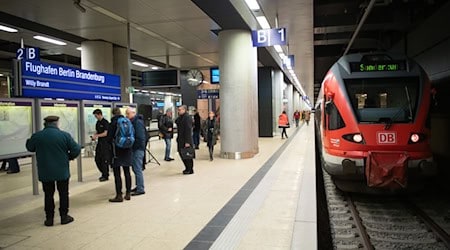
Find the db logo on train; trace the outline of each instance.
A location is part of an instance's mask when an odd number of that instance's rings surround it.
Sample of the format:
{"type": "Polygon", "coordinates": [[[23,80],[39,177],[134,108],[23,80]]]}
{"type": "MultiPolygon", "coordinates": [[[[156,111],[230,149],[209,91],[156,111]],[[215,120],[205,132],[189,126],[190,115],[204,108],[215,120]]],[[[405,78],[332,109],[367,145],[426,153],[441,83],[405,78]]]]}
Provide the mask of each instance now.
{"type": "Polygon", "coordinates": [[[396,133],[394,132],[377,132],[377,143],[380,144],[396,144],[396,133]]]}

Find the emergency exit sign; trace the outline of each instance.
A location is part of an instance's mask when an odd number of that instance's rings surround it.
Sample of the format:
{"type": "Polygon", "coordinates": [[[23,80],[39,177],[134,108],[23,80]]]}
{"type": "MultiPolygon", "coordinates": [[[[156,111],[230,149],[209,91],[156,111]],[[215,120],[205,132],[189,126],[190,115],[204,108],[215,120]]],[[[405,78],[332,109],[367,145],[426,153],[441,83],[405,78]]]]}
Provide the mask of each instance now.
{"type": "Polygon", "coordinates": [[[270,29],[256,30],[252,31],[252,36],[253,46],[256,47],[265,47],[277,45],[287,45],[286,28],[277,28],[275,29],[270,29]]]}

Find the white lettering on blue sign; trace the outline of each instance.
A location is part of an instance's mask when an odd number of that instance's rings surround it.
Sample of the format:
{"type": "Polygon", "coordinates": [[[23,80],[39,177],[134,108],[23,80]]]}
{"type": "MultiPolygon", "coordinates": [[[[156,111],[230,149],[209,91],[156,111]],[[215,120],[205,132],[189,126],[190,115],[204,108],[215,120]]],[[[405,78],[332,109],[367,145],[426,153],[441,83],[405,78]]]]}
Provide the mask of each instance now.
{"type": "Polygon", "coordinates": [[[253,46],[256,47],[262,47],[278,45],[285,45],[287,44],[286,33],[286,29],[284,28],[278,28],[276,29],[267,29],[252,31],[252,36],[253,46]]]}
{"type": "Polygon", "coordinates": [[[17,51],[16,55],[16,59],[19,60],[25,59],[28,60],[39,60],[39,49],[37,48],[19,48],[17,51]]]}
{"type": "Polygon", "coordinates": [[[43,74],[46,75],[53,75],[57,76],[88,80],[100,82],[105,84],[105,75],[98,75],[97,73],[85,72],[79,70],[75,70],[68,68],[60,67],[56,68],[51,65],[44,66],[43,64],[39,63],[35,63],[28,61],[25,64],[25,71],[36,73],[39,76],[43,74]]]}

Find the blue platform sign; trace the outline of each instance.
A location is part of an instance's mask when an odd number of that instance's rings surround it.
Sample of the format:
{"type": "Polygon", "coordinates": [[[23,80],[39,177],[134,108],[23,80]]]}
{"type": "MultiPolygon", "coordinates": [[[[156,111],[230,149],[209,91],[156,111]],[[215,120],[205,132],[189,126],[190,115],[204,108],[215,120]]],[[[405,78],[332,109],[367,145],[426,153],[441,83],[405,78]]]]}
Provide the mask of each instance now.
{"type": "Polygon", "coordinates": [[[104,73],[86,70],[60,65],[51,64],[38,61],[21,60],[21,80],[22,96],[26,97],[41,98],[57,98],[77,100],[117,101],[121,100],[120,76],[104,73]]]}
{"type": "Polygon", "coordinates": [[[40,52],[39,48],[29,47],[25,48],[19,48],[16,53],[16,59],[19,60],[40,60],[40,52]]]}
{"type": "Polygon", "coordinates": [[[270,29],[256,30],[252,31],[252,36],[253,46],[256,47],[264,47],[278,45],[286,45],[287,43],[286,28],[278,28],[274,29],[270,29]]]}
{"type": "Polygon", "coordinates": [[[288,55],[287,57],[283,58],[283,66],[286,68],[293,68],[295,66],[295,62],[294,55],[288,55]]]}
{"type": "Polygon", "coordinates": [[[201,90],[197,90],[197,99],[219,99],[219,89],[203,89],[201,90]]]}

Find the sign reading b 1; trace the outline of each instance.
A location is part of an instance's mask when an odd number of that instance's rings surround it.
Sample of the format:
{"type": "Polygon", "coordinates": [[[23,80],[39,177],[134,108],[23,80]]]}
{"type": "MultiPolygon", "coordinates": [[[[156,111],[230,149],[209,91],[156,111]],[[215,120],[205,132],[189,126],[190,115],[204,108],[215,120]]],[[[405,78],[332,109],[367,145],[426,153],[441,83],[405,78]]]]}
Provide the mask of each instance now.
{"type": "Polygon", "coordinates": [[[32,47],[28,48],[20,48],[17,50],[16,57],[17,60],[24,60],[22,59],[29,60],[40,60],[40,55],[39,48],[35,48],[32,47]]]}
{"type": "Polygon", "coordinates": [[[287,44],[286,29],[284,28],[278,28],[274,29],[267,29],[252,31],[252,36],[253,46],[256,47],[262,47],[278,45],[285,45],[287,44]]]}

